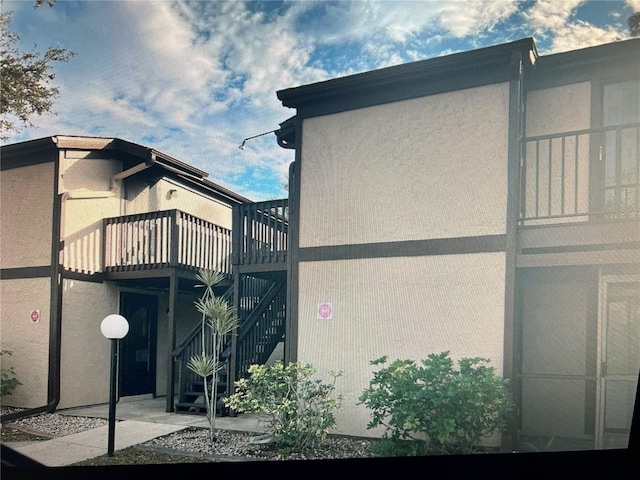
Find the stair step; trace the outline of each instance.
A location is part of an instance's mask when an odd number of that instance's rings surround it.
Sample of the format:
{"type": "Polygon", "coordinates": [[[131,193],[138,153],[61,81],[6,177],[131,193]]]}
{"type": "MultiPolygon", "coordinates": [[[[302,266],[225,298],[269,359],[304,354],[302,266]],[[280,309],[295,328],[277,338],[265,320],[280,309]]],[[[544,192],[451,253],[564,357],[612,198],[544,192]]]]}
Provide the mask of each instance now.
{"type": "MultiPolygon", "coordinates": [[[[198,415],[206,415],[207,411],[205,403],[183,402],[179,402],[174,405],[174,409],[175,413],[180,413],[198,415]]],[[[228,416],[229,412],[227,408],[223,405],[218,404],[217,409],[217,415],[222,416],[228,416]]]]}

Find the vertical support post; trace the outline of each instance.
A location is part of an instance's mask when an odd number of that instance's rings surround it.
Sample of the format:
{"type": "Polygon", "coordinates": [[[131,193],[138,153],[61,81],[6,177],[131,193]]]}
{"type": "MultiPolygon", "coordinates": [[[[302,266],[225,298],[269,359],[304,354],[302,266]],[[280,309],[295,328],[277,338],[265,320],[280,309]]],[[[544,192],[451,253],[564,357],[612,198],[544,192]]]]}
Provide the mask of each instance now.
{"type": "Polygon", "coordinates": [[[113,456],[115,440],[115,424],[116,402],[117,365],[118,339],[111,339],[111,350],[110,385],[109,401],[108,424],[108,444],[107,453],[109,457],[113,456]]]}
{"type": "Polygon", "coordinates": [[[170,217],[171,221],[170,241],[169,250],[169,266],[174,267],[178,265],[179,255],[179,239],[178,222],[177,220],[179,213],[177,210],[173,210],[170,217]]]}
{"type": "MultiPolygon", "coordinates": [[[[238,327],[236,327],[232,333],[231,340],[231,351],[229,364],[228,385],[227,391],[229,395],[233,394],[235,385],[237,366],[237,345],[238,327]]],[[[239,311],[241,295],[241,283],[240,281],[241,275],[235,267],[233,274],[233,305],[239,316],[239,311]]],[[[235,416],[235,412],[229,411],[230,416],[235,416]]]]}
{"type": "Polygon", "coordinates": [[[173,356],[173,352],[176,347],[176,320],[175,316],[178,292],[178,281],[177,274],[175,269],[171,269],[169,280],[169,303],[167,340],[169,344],[167,359],[167,385],[166,412],[173,412],[175,407],[174,403],[175,393],[175,362],[173,356]]]}

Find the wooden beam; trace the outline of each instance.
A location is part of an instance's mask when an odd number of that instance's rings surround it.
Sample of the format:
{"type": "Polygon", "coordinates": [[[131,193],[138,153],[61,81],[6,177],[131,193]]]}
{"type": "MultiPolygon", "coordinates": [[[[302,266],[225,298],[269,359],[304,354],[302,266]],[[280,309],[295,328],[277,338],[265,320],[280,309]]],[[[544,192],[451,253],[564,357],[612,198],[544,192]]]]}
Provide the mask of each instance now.
{"type": "Polygon", "coordinates": [[[593,265],[626,264],[640,263],[640,249],[624,249],[620,250],[606,250],[569,252],[538,254],[522,254],[517,256],[516,264],[517,268],[534,267],[559,266],[593,265]]]}

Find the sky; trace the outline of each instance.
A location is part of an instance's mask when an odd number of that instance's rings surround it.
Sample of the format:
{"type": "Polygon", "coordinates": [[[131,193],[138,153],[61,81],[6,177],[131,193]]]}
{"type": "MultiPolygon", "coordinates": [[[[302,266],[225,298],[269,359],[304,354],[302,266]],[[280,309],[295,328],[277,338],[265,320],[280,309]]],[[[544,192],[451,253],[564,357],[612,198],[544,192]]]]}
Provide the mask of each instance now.
{"type": "Polygon", "coordinates": [[[275,130],[296,111],[282,106],[275,94],[279,90],[371,70],[531,37],[535,38],[541,56],[630,38],[626,19],[640,9],[640,0],[465,0],[363,1],[209,1],[165,0],[57,1],[54,7],[33,8],[33,0],[3,1],[0,6],[3,12],[13,11],[10,28],[20,36],[20,49],[42,51],[51,46],[61,46],[76,53],[67,63],[54,63],[55,85],[61,90],[53,105],[53,113],[33,118],[36,128],[22,128],[3,144],[56,135],[83,135],[119,138],[153,148],[206,171],[212,181],[256,201],[286,197],[285,183],[295,152],[278,147],[274,133],[248,140],[245,151],[238,148],[244,138],[275,130]]]}

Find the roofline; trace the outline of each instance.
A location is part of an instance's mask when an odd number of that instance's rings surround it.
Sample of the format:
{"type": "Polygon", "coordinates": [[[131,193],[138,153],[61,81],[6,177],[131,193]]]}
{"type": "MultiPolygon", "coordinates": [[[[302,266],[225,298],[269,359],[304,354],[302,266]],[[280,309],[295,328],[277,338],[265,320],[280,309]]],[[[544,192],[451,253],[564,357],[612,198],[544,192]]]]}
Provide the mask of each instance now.
{"type": "Polygon", "coordinates": [[[218,195],[238,203],[252,202],[251,200],[218,184],[207,179],[208,173],[158,150],[118,138],[106,137],[56,135],[0,146],[2,157],[22,155],[39,151],[53,151],[62,149],[79,150],[112,150],[127,153],[176,174],[183,179],[188,180],[218,195]]]}
{"type": "Polygon", "coordinates": [[[532,52],[534,59],[538,57],[537,49],[533,38],[525,38],[516,41],[482,48],[403,64],[355,74],[301,86],[284,89],[277,92],[277,96],[285,107],[297,108],[306,103],[312,102],[337,92],[343,93],[370,88],[377,88],[393,84],[399,81],[405,83],[428,77],[447,75],[464,72],[482,67],[487,67],[493,63],[510,59],[511,52],[519,50],[532,52]]]}
{"type": "Polygon", "coordinates": [[[572,67],[574,63],[579,62],[580,64],[589,63],[589,61],[598,62],[604,60],[610,60],[616,57],[623,57],[631,55],[637,60],[639,58],[638,51],[640,48],[640,38],[632,38],[621,40],[574,50],[540,56],[540,65],[546,67],[553,66],[572,67]]]}

